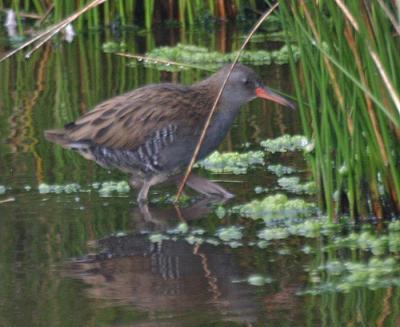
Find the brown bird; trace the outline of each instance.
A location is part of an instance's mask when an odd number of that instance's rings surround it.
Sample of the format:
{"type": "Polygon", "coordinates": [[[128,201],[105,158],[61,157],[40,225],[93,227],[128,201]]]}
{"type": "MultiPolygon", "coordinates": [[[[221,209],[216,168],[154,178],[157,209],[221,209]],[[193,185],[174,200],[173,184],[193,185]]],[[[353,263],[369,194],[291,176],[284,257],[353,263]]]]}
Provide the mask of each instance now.
{"type": "MultiPolygon", "coordinates": [[[[137,199],[139,203],[147,202],[149,187],[167,181],[178,181],[183,169],[188,165],[210,110],[230,67],[228,64],[206,79],[190,86],[168,83],[148,85],[105,101],[76,120],[59,129],[45,131],[46,138],[50,141],[59,144],[65,148],[78,151],[85,158],[96,162],[105,168],[115,168],[131,174],[130,185],[140,189],[137,199]]],[[[271,100],[285,106],[294,107],[292,103],[265,87],[254,71],[245,65],[237,64],[233,70],[222,94],[198,156],[199,161],[214,151],[223,140],[240,110],[240,107],[257,97],[271,100]]],[[[219,185],[206,179],[192,174],[187,181],[187,185],[198,192],[208,196],[216,195],[228,198],[234,196],[219,185]]]]}

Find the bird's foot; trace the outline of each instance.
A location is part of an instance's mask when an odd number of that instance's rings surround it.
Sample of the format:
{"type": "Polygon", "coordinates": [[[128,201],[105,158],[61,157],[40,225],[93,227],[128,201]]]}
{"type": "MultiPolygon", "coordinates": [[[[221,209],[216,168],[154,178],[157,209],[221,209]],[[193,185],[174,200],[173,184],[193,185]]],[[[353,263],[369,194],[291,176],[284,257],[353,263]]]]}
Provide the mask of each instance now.
{"type": "Polygon", "coordinates": [[[231,193],[226,190],[221,186],[216,183],[212,182],[205,178],[197,176],[192,174],[193,175],[190,175],[187,181],[187,185],[194,190],[209,197],[213,196],[217,196],[225,199],[229,199],[234,197],[234,194],[231,193]]]}

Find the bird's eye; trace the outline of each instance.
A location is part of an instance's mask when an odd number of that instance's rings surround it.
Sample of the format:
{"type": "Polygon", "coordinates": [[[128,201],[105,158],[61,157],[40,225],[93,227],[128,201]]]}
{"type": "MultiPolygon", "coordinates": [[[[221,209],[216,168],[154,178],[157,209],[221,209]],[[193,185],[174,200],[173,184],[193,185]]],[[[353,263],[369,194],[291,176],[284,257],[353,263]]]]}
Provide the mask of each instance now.
{"type": "Polygon", "coordinates": [[[249,85],[251,83],[249,79],[245,78],[242,80],[245,85],[249,85]]]}

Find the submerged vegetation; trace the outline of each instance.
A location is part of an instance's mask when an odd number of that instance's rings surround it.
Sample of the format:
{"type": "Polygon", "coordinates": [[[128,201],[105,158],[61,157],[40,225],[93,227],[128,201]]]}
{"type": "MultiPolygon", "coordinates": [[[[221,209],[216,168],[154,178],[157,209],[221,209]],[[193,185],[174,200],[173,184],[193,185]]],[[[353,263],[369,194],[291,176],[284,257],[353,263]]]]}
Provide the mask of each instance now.
{"type": "Polygon", "coordinates": [[[399,98],[400,82],[399,76],[400,62],[397,58],[400,52],[399,31],[399,23],[392,19],[396,14],[395,3],[381,1],[355,2],[308,2],[290,1],[280,3],[280,14],[287,37],[299,47],[301,60],[298,65],[291,59],[292,78],[294,82],[304,131],[307,137],[313,139],[314,150],[308,157],[321,197],[330,217],[337,217],[341,211],[349,212],[352,218],[359,216],[366,218],[372,213],[376,218],[383,218],[385,214],[400,211],[400,171],[399,167],[400,153],[400,102],[399,98]]]}

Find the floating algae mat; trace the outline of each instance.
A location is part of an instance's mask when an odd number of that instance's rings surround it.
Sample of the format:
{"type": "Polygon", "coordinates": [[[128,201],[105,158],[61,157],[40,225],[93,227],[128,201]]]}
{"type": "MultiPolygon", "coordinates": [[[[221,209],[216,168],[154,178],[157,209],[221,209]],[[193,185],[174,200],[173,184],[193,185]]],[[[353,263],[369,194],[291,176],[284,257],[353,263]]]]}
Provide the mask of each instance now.
{"type": "Polygon", "coordinates": [[[271,172],[276,175],[276,176],[281,177],[284,175],[288,175],[297,172],[297,170],[296,169],[292,167],[286,166],[279,164],[275,164],[277,165],[269,165],[267,166],[267,170],[271,172]]]}
{"type": "Polygon", "coordinates": [[[316,205],[301,199],[289,199],[285,194],[277,194],[268,196],[261,200],[254,200],[246,204],[239,205],[232,208],[233,212],[236,212],[242,216],[254,219],[262,219],[266,221],[279,218],[280,219],[295,217],[308,217],[316,213],[316,205]]]}
{"type": "Polygon", "coordinates": [[[203,160],[197,163],[197,166],[206,169],[215,173],[226,173],[243,174],[247,173],[248,169],[256,165],[264,165],[264,152],[260,151],[252,151],[244,153],[233,152],[229,152],[221,153],[215,150],[210,156],[203,160]]]}
{"type": "MultiPolygon", "coordinates": [[[[303,238],[305,244],[293,250],[302,252],[306,255],[315,256],[318,252],[321,259],[319,264],[312,260],[303,268],[308,277],[308,285],[296,293],[299,295],[316,294],[331,292],[349,292],[354,289],[365,288],[372,290],[400,285],[400,268],[398,256],[392,256],[400,253],[400,221],[390,223],[384,232],[375,233],[372,225],[363,225],[360,231],[356,231],[354,225],[333,224],[326,218],[318,218],[314,216],[310,218],[304,218],[297,223],[288,220],[279,226],[270,225],[267,220],[254,234],[253,227],[248,228],[246,224],[240,225],[229,225],[221,227],[213,233],[200,228],[200,233],[196,233],[196,228],[181,223],[167,233],[156,232],[147,236],[151,242],[161,243],[165,240],[177,241],[181,239],[193,245],[207,243],[214,246],[225,246],[234,249],[245,246],[258,248],[258,251],[265,251],[269,248],[280,255],[292,253],[292,249],[281,246],[290,238],[303,238]],[[353,255],[349,256],[342,250],[350,250],[353,255]],[[348,236],[338,236],[347,231],[348,236]],[[313,241],[318,238],[318,242],[313,241]]],[[[240,280],[232,280],[232,282],[246,282],[255,286],[263,286],[274,281],[271,277],[255,272],[246,279],[240,280]]],[[[281,198],[279,202],[281,206],[289,201],[281,198]]]]}
{"type": "Polygon", "coordinates": [[[117,182],[113,181],[107,181],[102,183],[93,183],[87,190],[83,189],[80,185],[76,183],[72,183],[63,185],[59,184],[49,184],[43,183],[39,184],[38,189],[39,193],[44,194],[54,193],[58,194],[63,193],[70,193],[87,192],[92,190],[90,189],[94,189],[99,192],[101,196],[110,196],[113,192],[122,193],[127,193],[131,190],[129,184],[125,181],[121,181],[117,182]]]}
{"type": "MultiPolygon", "coordinates": [[[[188,64],[199,65],[201,64],[203,68],[215,69],[224,63],[232,62],[237,55],[237,51],[229,53],[223,53],[215,51],[211,51],[206,48],[193,45],[178,44],[176,47],[164,47],[156,48],[146,54],[147,57],[151,58],[177,62],[188,64]]],[[[244,63],[250,63],[254,65],[279,64],[283,64],[288,63],[289,57],[288,47],[285,44],[281,49],[272,51],[260,50],[247,50],[243,51],[239,60],[244,63]]],[[[298,47],[292,46],[291,48],[294,53],[295,58],[299,58],[299,53],[296,49],[298,47]]],[[[146,64],[154,65],[154,61],[149,60],[146,64]]],[[[155,66],[163,67],[167,65],[158,63],[155,66]]]]}
{"type": "Polygon", "coordinates": [[[51,185],[45,183],[41,183],[38,187],[38,189],[39,193],[43,194],[54,193],[58,194],[63,193],[75,193],[81,191],[81,188],[79,184],[75,183],[67,184],[65,185],[61,185],[57,184],[51,185]]]}
{"type": "Polygon", "coordinates": [[[316,185],[314,181],[310,181],[305,183],[304,184],[300,183],[300,178],[296,176],[292,176],[294,177],[282,177],[278,179],[278,185],[284,189],[290,192],[300,194],[302,193],[307,194],[315,194],[316,192],[316,185]]]}
{"type": "Polygon", "coordinates": [[[267,139],[259,143],[266,151],[271,153],[282,152],[297,151],[304,150],[308,152],[312,151],[313,144],[304,136],[300,135],[284,135],[274,139],[267,139]]]}

